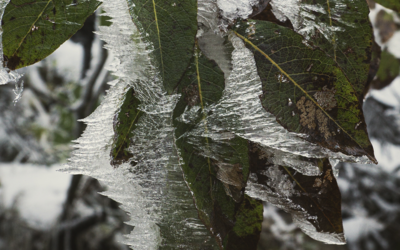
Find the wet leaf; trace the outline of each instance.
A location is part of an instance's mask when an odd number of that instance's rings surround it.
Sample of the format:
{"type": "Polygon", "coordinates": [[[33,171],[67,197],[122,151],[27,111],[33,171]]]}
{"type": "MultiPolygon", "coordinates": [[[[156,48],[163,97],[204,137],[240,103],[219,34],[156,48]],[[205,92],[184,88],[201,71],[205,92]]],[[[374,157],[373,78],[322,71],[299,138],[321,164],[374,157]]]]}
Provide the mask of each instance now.
{"type": "Polygon", "coordinates": [[[206,122],[206,116],[211,113],[210,106],[220,99],[225,86],[224,81],[224,74],[215,63],[197,52],[178,87],[177,92],[183,94],[174,111],[174,119],[176,144],[180,151],[184,176],[193,195],[195,203],[199,213],[199,217],[216,238],[219,246],[225,249],[256,249],[261,229],[263,207],[261,202],[244,195],[244,188],[249,172],[249,161],[247,151],[247,140],[242,139],[226,131],[220,131],[216,134],[211,134],[211,130],[206,122]]]}
{"type": "Polygon", "coordinates": [[[341,210],[341,195],[331,166],[328,159],[308,159],[304,160],[307,164],[311,164],[320,169],[320,174],[315,176],[302,174],[287,166],[274,164],[274,152],[266,148],[261,147],[256,144],[250,144],[249,150],[250,168],[250,175],[248,184],[246,188],[246,194],[254,198],[261,199],[270,203],[278,207],[291,214],[298,227],[311,237],[317,240],[332,244],[345,244],[342,221],[341,210]]]}
{"type": "Polygon", "coordinates": [[[99,6],[101,2],[94,0],[83,1],[77,2],[72,0],[56,1],[48,0],[44,1],[30,0],[11,0],[7,6],[2,20],[3,36],[3,47],[6,66],[12,70],[27,66],[37,62],[48,56],[73,35],[82,27],[85,21],[99,6]]]}
{"type": "Polygon", "coordinates": [[[400,2],[397,0],[375,0],[373,1],[387,8],[391,9],[395,11],[400,12],[400,2]]]}
{"type": "MultiPolygon", "coordinates": [[[[308,46],[318,48],[324,51],[329,56],[335,60],[352,85],[361,103],[365,93],[364,89],[367,80],[371,57],[371,48],[373,37],[372,28],[368,17],[369,9],[366,1],[338,0],[303,0],[296,3],[282,13],[288,18],[285,22],[281,21],[282,17],[278,20],[273,13],[275,8],[271,8],[271,2],[265,10],[272,9],[267,16],[257,15],[253,19],[267,20],[283,26],[291,28],[304,37],[304,41],[308,46]]],[[[272,7],[274,7],[278,1],[272,1],[272,7]]]]}
{"type": "Polygon", "coordinates": [[[111,147],[110,158],[111,156],[111,165],[115,167],[123,163],[128,162],[132,158],[132,154],[127,151],[130,144],[131,133],[135,130],[137,122],[144,113],[138,109],[140,102],[135,96],[134,88],[130,88],[126,93],[125,98],[121,107],[119,111],[115,116],[114,121],[114,136],[113,143],[111,147]]]}
{"type": "Polygon", "coordinates": [[[197,29],[197,0],[127,0],[132,19],[141,33],[143,39],[149,43],[149,48],[152,52],[153,57],[162,77],[164,86],[167,92],[171,94],[188,66],[193,55],[193,51],[197,29]]]}
{"type": "Polygon", "coordinates": [[[371,144],[369,140],[361,107],[355,91],[350,83],[332,58],[327,57],[325,53],[318,49],[309,47],[303,44],[303,37],[297,34],[292,30],[267,21],[252,20],[240,23],[236,33],[245,43],[248,48],[253,51],[259,75],[262,82],[263,93],[260,97],[264,108],[276,116],[277,121],[289,131],[307,134],[306,140],[316,143],[333,151],[356,156],[367,155],[372,161],[376,162],[371,144]]]}

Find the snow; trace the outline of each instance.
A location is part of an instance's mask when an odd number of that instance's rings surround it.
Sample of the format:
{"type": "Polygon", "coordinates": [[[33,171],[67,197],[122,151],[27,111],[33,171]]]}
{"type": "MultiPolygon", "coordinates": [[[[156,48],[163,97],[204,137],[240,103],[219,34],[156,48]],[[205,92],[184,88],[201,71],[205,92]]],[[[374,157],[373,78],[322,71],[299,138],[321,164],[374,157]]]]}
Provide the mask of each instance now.
{"type": "Polygon", "coordinates": [[[59,166],[54,165],[50,167],[40,165],[11,163],[10,164],[0,163],[0,201],[5,207],[10,208],[15,204],[21,215],[32,227],[47,228],[55,222],[62,209],[62,205],[65,200],[71,176],[55,171],[59,166]]]}
{"type": "MultiPolygon", "coordinates": [[[[399,105],[400,99],[400,76],[396,77],[391,84],[385,88],[381,90],[371,90],[370,93],[372,96],[378,100],[383,103],[394,107],[399,105]]],[[[400,44],[399,47],[397,48],[400,48],[400,44]]]]}
{"type": "Polygon", "coordinates": [[[375,232],[375,231],[379,231],[383,229],[384,225],[376,220],[376,219],[369,217],[360,216],[356,216],[354,217],[349,218],[351,219],[344,220],[343,224],[346,237],[347,241],[350,243],[356,242],[365,237],[375,232]]]}
{"type": "MultiPolygon", "coordinates": [[[[393,106],[398,106],[400,99],[400,75],[387,87],[381,90],[373,90],[369,93],[374,97],[383,103],[393,106]]],[[[378,29],[374,29],[374,36],[379,38],[374,40],[384,49],[386,48],[389,52],[395,56],[395,57],[400,58],[400,31],[396,31],[390,39],[383,45],[380,38],[378,29]]],[[[377,3],[375,9],[371,10],[369,16],[371,23],[375,23],[376,17],[380,10],[384,10],[388,13],[393,13],[393,11],[382,6],[377,3]]],[[[395,16],[394,14],[395,20],[400,21],[396,14],[395,16]]]]}
{"type": "Polygon", "coordinates": [[[400,157],[398,157],[400,154],[400,147],[392,144],[387,143],[389,144],[382,145],[379,141],[375,140],[371,140],[372,145],[373,145],[376,158],[379,162],[379,166],[383,168],[385,171],[390,172],[394,171],[396,168],[400,166],[400,157]]]}
{"type": "Polygon", "coordinates": [[[82,61],[83,55],[83,49],[81,45],[77,43],[74,43],[69,40],[62,44],[59,48],[46,59],[51,63],[55,63],[58,73],[64,76],[67,81],[79,82],[80,78],[80,69],[82,69],[83,59],[82,61]]]}

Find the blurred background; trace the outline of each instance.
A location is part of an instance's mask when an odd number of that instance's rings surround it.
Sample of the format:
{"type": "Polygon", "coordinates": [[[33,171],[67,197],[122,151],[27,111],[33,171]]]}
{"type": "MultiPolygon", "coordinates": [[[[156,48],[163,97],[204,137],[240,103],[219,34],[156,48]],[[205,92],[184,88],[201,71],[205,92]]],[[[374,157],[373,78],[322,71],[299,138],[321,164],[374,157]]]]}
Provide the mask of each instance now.
{"type": "MultiPolygon", "coordinates": [[[[85,129],[85,125],[78,121],[93,112],[104,96],[113,77],[105,67],[112,57],[103,47],[105,43],[98,39],[94,33],[99,25],[108,25],[108,20],[100,15],[101,9],[88,19],[82,29],[45,60],[22,70],[24,83],[22,98],[14,105],[15,90],[12,84],[0,86],[0,250],[98,250],[129,249],[119,242],[123,235],[131,231],[133,227],[123,224],[130,218],[118,207],[119,204],[99,194],[106,188],[95,179],[78,175],[72,176],[56,171],[67,159],[73,148],[71,141],[77,139],[85,129]]],[[[400,15],[368,0],[371,11],[370,17],[375,36],[375,41],[381,48],[381,61],[377,75],[371,83],[370,90],[364,104],[364,113],[379,165],[367,165],[340,163],[338,183],[342,194],[342,210],[345,233],[348,244],[344,246],[326,245],[313,240],[297,229],[290,216],[276,207],[265,204],[263,228],[258,250],[304,249],[351,250],[400,249],[400,15]]],[[[379,49],[373,52],[378,57],[379,49]]]]}

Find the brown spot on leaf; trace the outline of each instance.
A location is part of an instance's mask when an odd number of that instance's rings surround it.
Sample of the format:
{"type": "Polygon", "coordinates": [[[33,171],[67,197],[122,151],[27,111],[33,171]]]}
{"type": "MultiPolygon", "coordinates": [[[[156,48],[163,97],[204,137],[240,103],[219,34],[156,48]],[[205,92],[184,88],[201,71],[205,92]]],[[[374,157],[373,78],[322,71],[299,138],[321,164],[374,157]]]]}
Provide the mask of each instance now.
{"type": "Polygon", "coordinates": [[[333,135],[329,132],[328,125],[328,117],[319,109],[316,111],[319,128],[319,130],[323,136],[327,139],[333,135]]]}
{"type": "Polygon", "coordinates": [[[318,188],[322,186],[322,180],[320,178],[316,178],[314,183],[313,186],[313,187],[317,187],[318,188]]]}
{"type": "Polygon", "coordinates": [[[301,113],[300,118],[300,122],[303,127],[307,127],[314,130],[316,128],[315,117],[315,105],[311,102],[313,101],[307,100],[304,96],[300,98],[296,105],[298,109],[299,109],[301,113]]]}
{"type": "Polygon", "coordinates": [[[331,169],[328,169],[325,174],[324,179],[324,183],[326,179],[327,180],[330,182],[332,182],[333,178],[331,174],[331,169]]]}
{"type": "Polygon", "coordinates": [[[7,67],[11,70],[15,70],[21,62],[21,58],[15,55],[11,57],[10,57],[7,62],[7,67]]]}
{"type": "Polygon", "coordinates": [[[239,190],[243,188],[245,185],[243,182],[243,177],[242,168],[240,164],[239,163],[235,164],[219,163],[215,163],[218,167],[217,176],[218,179],[227,184],[231,185],[235,187],[239,190]]]}
{"type": "Polygon", "coordinates": [[[198,104],[200,102],[199,93],[197,85],[193,84],[191,84],[189,85],[183,89],[183,93],[185,93],[185,99],[186,103],[190,106],[194,106],[198,104]]]}
{"type": "Polygon", "coordinates": [[[301,112],[300,117],[300,123],[302,126],[312,130],[315,130],[318,123],[318,129],[319,131],[324,137],[326,139],[330,138],[332,135],[328,127],[328,118],[324,112],[320,109],[316,107],[316,106],[311,100],[307,99],[303,96],[299,100],[296,105],[300,112],[301,112]]]}
{"type": "Polygon", "coordinates": [[[323,109],[327,111],[331,110],[337,106],[337,102],[335,98],[335,94],[336,90],[334,88],[330,89],[327,88],[327,86],[324,86],[322,90],[318,91],[314,94],[314,97],[318,103],[323,109]]]}

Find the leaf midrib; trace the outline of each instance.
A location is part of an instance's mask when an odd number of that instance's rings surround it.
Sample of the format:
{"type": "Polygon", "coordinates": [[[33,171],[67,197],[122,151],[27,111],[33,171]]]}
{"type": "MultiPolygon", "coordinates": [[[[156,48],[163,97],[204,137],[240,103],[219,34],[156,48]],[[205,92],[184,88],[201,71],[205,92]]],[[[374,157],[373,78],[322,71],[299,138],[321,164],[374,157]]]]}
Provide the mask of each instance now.
{"type": "MultiPolygon", "coordinates": [[[[207,121],[206,117],[207,118],[206,114],[204,110],[203,95],[202,97],[201,83],[199,65],[199,59],[198,61],[199,54],[197,50],[198,49],[197,40],[196,42],[195,62],[196,66],[196,74],[198,85],[199,93],[199,97],[202,110],[204,123],[204,127],[206,134],[208,134],[207,121]]],[[[210,159],[211,158],[207,157],[207,161],[209,169],[210,177],[210,188],[211,192],[210,193],[212,202],[214,203],[214,200],[212,190],[212,185],[211,168],[211,164],[210,159]]],[[[205,138],[207,146],[207,150],[210,150],[209,141],[207,135],[205,138]]]]}
{"type": "Polygon", "coordinates": [[[30,27],[28,31],[24,36],[21,41],[18,45],[18,46],[14,52],[12,56],[15,56],[17,52],[21,46],[25,39],[32,29],[32,28],[43,14],[47,7],[50,3],[51,1],[52,3],[52,0],[48,0],[47,4],[46,5],[40,13],[36,19],[30,27]]]}
{"type": "Polygon", "coordinates": [[[159,41],[160,58],[162,70],[162,78],[165,79],[164,74],[164,70],[163,57],[162,50],[161,39],[159,26],[158,22],[158,18],[157,13],[155,0],[152,0],[153,5],[153,9],[155,18],[155,22],[157,31],[158,43],[159,41]]]}

